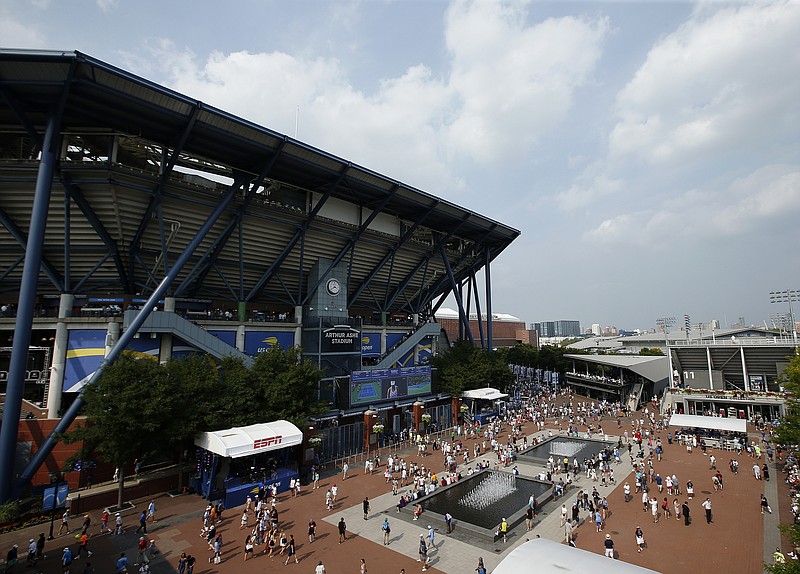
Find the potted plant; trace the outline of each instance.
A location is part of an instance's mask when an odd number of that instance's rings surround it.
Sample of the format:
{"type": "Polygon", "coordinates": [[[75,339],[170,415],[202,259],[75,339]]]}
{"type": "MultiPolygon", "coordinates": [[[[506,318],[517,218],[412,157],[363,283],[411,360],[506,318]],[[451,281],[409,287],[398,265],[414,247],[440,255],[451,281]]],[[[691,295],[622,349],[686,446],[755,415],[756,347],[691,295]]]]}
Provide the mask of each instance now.
{"type": "Polygon", "coordinates": [[[323,441],[322,437],[318,436],[313,436],[308,439],[308,445],[312,447],[317,447],[321,445],[323,441]]]}
{"type": "Polygon", "coordinates": [[[372,431],[374,433],[379,434],[383,432],[385,428],[383,424],[379,422],[374,425],[373,424],[372,431]]]}
{"type": "Polygon", "coordinates": [[[467,405],[463,404],[462,404],[459,409],[459,410],[461,413],[465,413],[469,412],[469,408],[467,405]]]}
{"type": "Polygon", "coordinates": [[[426,424],[430,423],[432,419],[432,417],[429,413],[425,413],[421,415],[421,421],[426,424]]]}

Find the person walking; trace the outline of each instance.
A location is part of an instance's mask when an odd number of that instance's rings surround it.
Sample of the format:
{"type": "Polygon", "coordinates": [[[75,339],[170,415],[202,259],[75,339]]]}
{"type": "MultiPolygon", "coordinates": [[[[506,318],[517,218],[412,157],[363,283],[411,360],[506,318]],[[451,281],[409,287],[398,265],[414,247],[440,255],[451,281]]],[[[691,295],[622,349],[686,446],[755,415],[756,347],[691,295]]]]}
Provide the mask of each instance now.
{"type": "Polygon", "coordinates": [[[638,549],[637,552],[641,553],[645,546],[645,541],[644,537],[643,532],[639,526],[637,526],[635,532],[635,538],[638,549]]]}
{"type": "Polygon", "coordinates": [[[614,559],[614,543],[612,539],[610,534],[606,534],[604,542],[604,555],[609,558],[614,559]]]}
{"type": "Polygon", "coordinates": [[[121,535],[124,533],[123,526],[123,520],[120,513],[118,512],[116,513],[115,514],[115,529],[114,534],[117,535],[121,535]]]}
{"type": "Polygon", "coordinates": [[[62,563],[63,573],[68,574],[69,573],[70,567],[73,561],[73,555],[68,546],[63,549],[61,565],[62,563]]]}
{"type": "Polygon", "coordinates": [[[71,533],[68,523],[69,517],[69,510],[65,510],[65,511],[62,515],[62,519],[60,527],[57,535],[61,535],[65,529],[67,534],[71,533]]]}
{"type": "Polygon", "coordinates": [[[706,498],[704,502],[700,505],[704,508],[706,515],[707,524],[711,524],[713,522],[712,517],[712,504],[709,498],[706,498]]]}
{"type": "Polygon", "coordinates": [[[346,525],[345,521],[342,516],[339,521],[337,526],[339,535],[339,544],[342,544],[346,539],[346,525]]]}
{"type": "Polygon", "coordinates": [[[445,513],[444,517],[446,525],[446,531],[449,535],[452,531],[452,515],[448,512],[449,513],[445,513]]]}
{"type": "Polygon", "coordinates": [[[288,563],[294,556],[294,562],[299,563],[296,553],[296,547],[294,538],[292,533],[290,536],[287,549],[287,558],[283,565],[288,565],[288,563]]]}
{"type": "Polygon", "coordinates": [[[436,548],[435,543],[435,532],[432,526],[428,524],[427,530],[428,528],[427,540],[428,538],[428,543],[429,547],[434,549],[436,548]]]}
{"type": "Polygon", "coordinates": [[[383,534],[383,545],[389,545],[390,534],[391,530],[389,522],[387,517],[386,517],[381,527],[383,534]]]}
{"type": "Polygon", "coordinates": [[[316,524],[313,518],[313,517],[309,519],[308,528],[308,535],[309,543],[313,543],[315,539],[316,524]]]}
{"type": "Polygon", "coordinates": [[[315,569],[315,574],[326,574],[326,570],[322,560],[321,562],[321,559],[315,569]]]}
{"type": "Polygon", "coordinates": [[[40,533],[39,537],[36,542],[36,559],[41,560],[45,558],[44,550],[46,542],[45,533],[40,533]]]}
{"type": "Polygon", "coordinates": [[[422,562],[423,565],[422,568],[423,571],[427,570],[428,561],[427,550],[427,546],[425,540],[425,535],[421,533],[420,536],[418,552],[418,562],[422,562]]]}
{"type": "Polygon", "coordinates": [[[185,552],[182,552],[179,558],[178,563],[178,574],[186,574],[187,562],[187,556],[185,552]]]}
{"type": "Polygon", "coordinates": [[[690,509],[688,505],[688,501],[684,501],[684,502],[681,507],[681,511],[683,515],[685,526],[689,526],[691,524],[690,509]]]}
{"type": "MultiPolygon", "coordinates": [[[[126,574],[127,572],[128,559],[125,554],[125,552],[121,552],[118,560],[116,561],[115,570],[117,574],[126,574]]],[[[179,570],[179,574],[183,574],[183,572],[179,570]]]]}
{"type": "Polygon", "coordinates": [[[145,510],[143,510],[140,515],[139,520],[139,526],[134,533],[140,533],[147,534],[147,515],[145,510]]]}
{"type": "Polygon", "coordinates": [[[156,523],[157,521],[155,517],[156,512],[156,508],[154,500],[151,500],[149,504],[148,503],[147,515],[148,513],[148,518],[152,523],[156,523]]]}
{"type": "Polygon", "coordinates": [[[367,521],[368,517],[370,509],[370,505],[368,497],[365,497],[362,503],[363,511],[363,519],[367,521]]]}
{"type": "Polygon", "coordinates": [[[366,563],[364,558],[361,558],[360,563],[360,574],[366,574],[368,573],[366,563]]]}

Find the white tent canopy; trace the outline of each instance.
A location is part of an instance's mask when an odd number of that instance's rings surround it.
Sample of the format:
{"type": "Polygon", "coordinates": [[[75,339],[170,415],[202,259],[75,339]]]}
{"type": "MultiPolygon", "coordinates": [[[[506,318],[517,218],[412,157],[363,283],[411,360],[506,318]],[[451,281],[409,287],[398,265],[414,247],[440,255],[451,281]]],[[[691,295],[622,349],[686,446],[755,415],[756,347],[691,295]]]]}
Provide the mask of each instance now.
{"type": "Polygon", "coordinates": [[[698,415],[693,415],[673,414],[670,419],[670,426],[689,428],[700,428],[743,433],[746,433],[746,420],[734,418],[702,416],[698,415]]]}
{"type": "Polygon", "coordinates": [[[597,572],[620,574],[656,574],[655,571],[619,560],[610,560],[602,555],[572,547],[550,540],[542,538],[537,538],[524,543],[509,553],[493,571],[493,574],[526,574],[534,571],[538,574],[559,574],[597,572]]]}
{"type": "Polygon", "coordinates": [[[465,391],[462,395],[462,398],[469,399],[494,400],[507,398],[510,395],[502,393],[497,389],[486,387],[488,388],[484,388],[465,391]]]}
{"type": "Polygon", "coordinates": [[[203,433],[196,438],[195,445],[211,452],[227,458],[235,458],[267,452],[301,444],[302,440],[302,431],[293,424],[283,419],[278,421],[203,433]]]}

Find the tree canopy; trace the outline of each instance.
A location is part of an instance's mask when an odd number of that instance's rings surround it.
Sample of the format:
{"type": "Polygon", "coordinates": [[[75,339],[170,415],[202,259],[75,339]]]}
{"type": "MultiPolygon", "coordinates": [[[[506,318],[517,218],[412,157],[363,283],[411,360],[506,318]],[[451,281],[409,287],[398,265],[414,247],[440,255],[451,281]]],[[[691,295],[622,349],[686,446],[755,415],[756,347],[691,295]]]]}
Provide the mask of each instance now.
{"type": "Polygon", "coordinates": [[[103,460],[119,466],[138,458],[170,453],[192,442],[197,433],[282,419],[286,419],[302,427],[308,417],[324,412],[324,405],[317,400],[317,386],[323,373],[308,361],[302,361],[299,348],[286,350],[275,347],[257,357],[251,369],[238,359],[226,358],[218,361],[206,355],[193,355],[171,359],[163,366],[154,358],[126,351],[113,363],[105,368],[97,382],[83,390],[86,421],[65,436],[66,441],[84,441],[82,458],[93,452],[103,460]]]}
{"type": "Polygon", "coordinates": [[[465,341],[458,341],[449,350],[432,358],[431,364],[438,371],[439,391],[460,397],[463,391],[490,386],[497,388],[503,391],[513,382],[513,375],[507,365],[504,353],[497,351],[485,351],[465,341]]]}
{"type": "MultiPolygon", "coordinates": [[[[791,359],[782,376],[781,384],[788,393],[786,404],[786,414],[780,421],[780,425],[776,428],[775,436],[778,443],[786,445],[789,450],[796,453],[800,444],[800,355],[795,354],[791,359]]],[[[788,559],[785,564],[766,564],[766,570],[775,574],[800,574],[800,562],[788,559]]],[[[789,536],[793,547],[800,546],[800,524],[796,523],[780,525],[780,530],[789,536]]]]}

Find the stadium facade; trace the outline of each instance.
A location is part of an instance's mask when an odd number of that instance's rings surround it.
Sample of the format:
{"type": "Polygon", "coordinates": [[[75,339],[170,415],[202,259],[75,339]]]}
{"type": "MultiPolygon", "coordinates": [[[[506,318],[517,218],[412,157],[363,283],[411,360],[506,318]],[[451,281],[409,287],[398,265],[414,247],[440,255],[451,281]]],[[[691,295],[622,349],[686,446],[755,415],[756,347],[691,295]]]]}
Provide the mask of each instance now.
{"type": "MultiPolygon", "coordinates": [[[[30,481],[44,462],[58,468],[51,456],[56,433],[65,431],[81,409],[80,388],[95,381],[101,367],[127,348],[165,361],[185,353],[202,352],[248,360],[274,345],[300,345],[334,383],[366,369],[423,368],[444,337],[434,315],[449,295],[455,300],[464,338],[492,348],[491,262],[519,235],[518,230],[78,52],[0,51],[0,384],[5,392],[4,421],[0,435],[0,499],[8,499],[12,491],[30,481]],[[59,419],[52,436],[36,444],[18,445],[20,415],[59,419]],[[490,318],[477,334],[468,321],[473,307],[490,318]],[[485,287],[478,298],[478,272],[485,287]]],[[[372,407],[368,396],[349,404],[351,392],[337,396],[331,383],[319,392],[342,412],[372,407]]],[[[405,389],[414,403],[440,399],[431,386],[409,384],[405,389]]]]}

